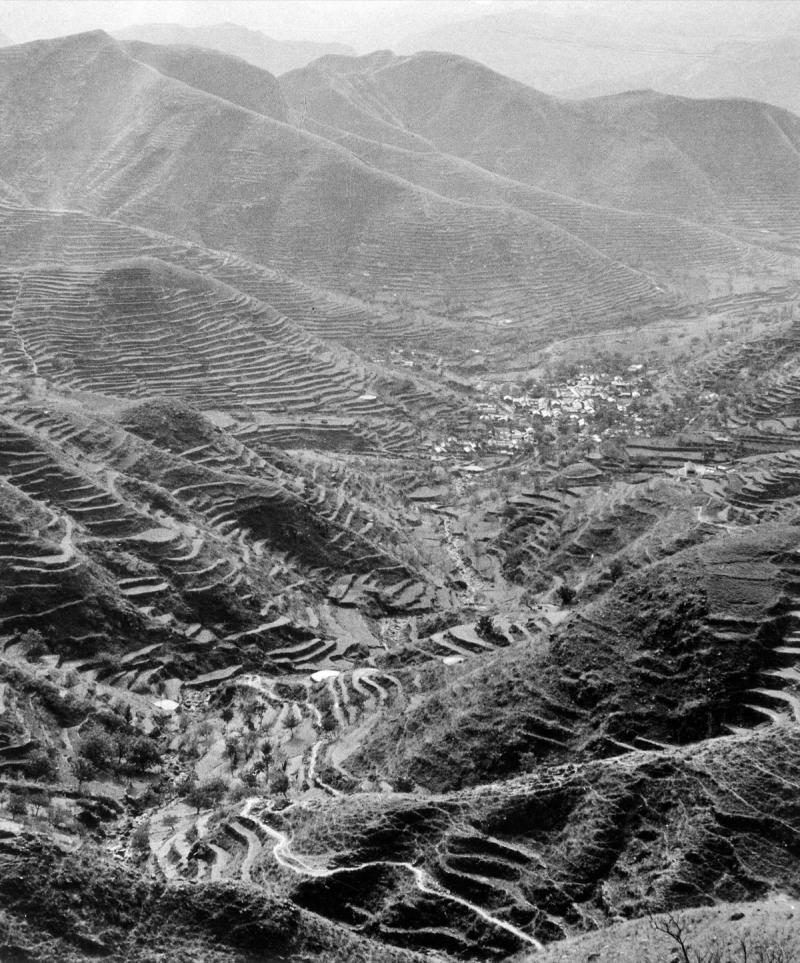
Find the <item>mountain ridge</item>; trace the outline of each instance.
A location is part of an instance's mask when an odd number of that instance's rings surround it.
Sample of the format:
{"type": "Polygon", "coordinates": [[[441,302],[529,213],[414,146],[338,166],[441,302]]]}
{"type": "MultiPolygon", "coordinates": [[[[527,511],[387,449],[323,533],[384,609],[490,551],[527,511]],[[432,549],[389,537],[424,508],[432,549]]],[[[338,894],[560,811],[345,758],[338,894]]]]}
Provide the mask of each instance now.
{"type": "Polygon", "coordinates": [[[282,77],[282,87],[296,111],[302,99],[305,111],[331,125],[364,133],[347,125],[356,96],[377,102],[401,118],[409,132],[432,141],[442,150],[528,184],[596,203],[669,213],[708,223],[730,220],[734,191],[755,188],[737,179],[738,169],[752,168],[753,156],[737,158],[740,130],[757,127],[765,158],[787,198],[798,192],[797,146],[800,142],[800,120],[786,111],[745,101],[694,101],[661,94],[614,95],[590,101],[572,102],[543,94],[469,59],[436,53],[424,53],[375,62],[363,57],[346,64],[347,70],[332,70],[341,60],[324,60],[282,77]],[[610,173],[621,166],[626,173],[624,190],[615,187],[610,173]],[[437,99],[431,92],[446,89],[449,96],[437,99]],[[343,83],[356,90],[348,99],[343,83]]]}

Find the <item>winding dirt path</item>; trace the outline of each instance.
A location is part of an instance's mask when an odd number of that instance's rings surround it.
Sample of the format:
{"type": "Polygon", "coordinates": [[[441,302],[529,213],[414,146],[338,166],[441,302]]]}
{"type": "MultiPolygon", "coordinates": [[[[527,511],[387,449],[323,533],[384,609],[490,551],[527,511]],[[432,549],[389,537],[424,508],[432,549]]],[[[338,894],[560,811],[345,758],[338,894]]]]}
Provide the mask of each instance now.
{"type": "Polygon", "coordinates": [[[374,867],[389,867],[402,869],[410,873],[418,890],[423,893],[436,896],[461,906],[480,918],[492,927],[503,930],[527,945],[538,950],[544,949],[540,942],[514,925],[496,917],[475,904],[443,888],[423,868],[404,861],[370,861],[350,867],[327,868],[312,865],[301,856],[292,852],[290,837],[251,814],[250,810],[259,800],[258,796],[246,801],[242,814],[246,816],[265,834],[276,841],[271,853],[279,865],[295,874],[315,878],[328,878],[355,872],[374,867]]]}

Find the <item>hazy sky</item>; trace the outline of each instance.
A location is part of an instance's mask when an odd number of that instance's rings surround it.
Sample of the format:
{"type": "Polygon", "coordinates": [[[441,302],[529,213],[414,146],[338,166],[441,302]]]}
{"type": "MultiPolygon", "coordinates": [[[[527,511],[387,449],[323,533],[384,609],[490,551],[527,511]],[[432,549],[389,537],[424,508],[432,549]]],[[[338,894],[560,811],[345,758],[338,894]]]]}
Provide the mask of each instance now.
{"type": "Polygon", "coordinates": [[[643,0],[0,0],[0,30],[17,42],[100,28],[111,31],[138,24],[159,22],[205,25],[229,21],[262,31],[278,39],[298,39],[346,42],[363,52],[382,47],[394,47],[405,38],[445,24],[520,9],[552,16],[565,22],[599,18],[626,27],[643,19],[650,25],[645,29],[654,35],[689,31],[710,47],[727,33],[745,38],[780,33],[789,22],[800,23],[800,0],[662,0],[658,2],[643,0]]]}
{"type": "Polygon", "coordinates": [[[369,48],[448,21],[465,19],[524,6],[524,0],[373,0],[0,0],[0,30],[18,42],[99,28],[111,31],[141,23],[170,22],[191,25],[211,24],[229,21],[260,30],[278,39],[341,40],[369,48]]]}

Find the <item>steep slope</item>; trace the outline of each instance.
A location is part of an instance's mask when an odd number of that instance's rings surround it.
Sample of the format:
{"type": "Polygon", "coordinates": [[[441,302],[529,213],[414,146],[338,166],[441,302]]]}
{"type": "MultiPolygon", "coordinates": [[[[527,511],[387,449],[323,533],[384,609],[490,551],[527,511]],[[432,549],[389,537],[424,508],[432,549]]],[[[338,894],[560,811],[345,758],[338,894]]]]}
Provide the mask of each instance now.
{"type": "Polygon", "coordinates": [[[556,942],[568,934],[596,930],[607,922],[645,914],[645,910],[672,910],[724,900],[765,898],[773,884],[796,897],[799,883],[796,855],[800,841],[800,813],[790,785],[798,772],[798,731],[776,728],[668,753],[636,752],[593,763],[548,768],[472,790],[417,799],[409,795],[328,800],[323,807],[291,811],[284,822],[265,815],[267,822],[292,834],[291,850],[301,877],[303,865],[323,870],[296,882],[293,899],[332,918],[352,919],[369,912],[386,942],[418,948],[438,947],[456,958],[503,959],[537,941],[556,942]],[[422,893],[409,889],[406,860],[426,872],[430,887],[422,893]],[[457,938],[471,904],[473,921],[471,948],[457,938]],[[335,899],[342,879],[348,880],[348,908],[335,899]],[[339,856],[343,839],[348,840],[348,856],[339,856]]]}
{"type": "MultiPolygon", "coordinates": [[[[301,587],[305,600],[323,599],[341,579],[360,577],[368,608],[381,612],[385,591],[387,608],[399,608],[392,599],[401,584],[421,583],[415,599],[420,612],[434,603],[447,605],[447,593],[437,594],[438,581],[425,571],[400,528],[405,524],[402,508],[387,501],[375,512],[348,485],[317,482],[303,465],[246,432],[240,439],[215,427],[194,410],[171,401],[119,407],[98,396],[63,397],[57,391],[37,400],[25,398],[25,392],[6,398],[0,432],[2,439],[2,548],[0,570],[3,610],[0,622],[5,648],[30,629],[41,630],[59,657],[92,656],[107,646],[122,653],[141,644],[144,635],[163,646],[160,678],[169,662],[181,678],[212,668],[239,666],[252,657],[254,668],[280,640],[298,642],[291,618],[274,620],[290,608],[301,587]],[[182,635],[194,636],[202,625],[231,642],[186,659],[178,653],[182,635]],[[260,618],[275,605],[271,618],[260,618]]],[[[320,642],[323,631],[303,633],[304,615],[296,632],[330,654],[336,646],[320,642]]]]}
{"type": "Polygon", "coordinates": [[[389,963],[422,963],[423,957],[409,951],[390,949],[366,937],[345,933],[342,929],[296,906],[273,890],[246,890],[229,881],[210,881],[201,886],[150,879],[101,852],[76,852],[32,833],[16,839],[13,832],[0,842],[3,905],[0,911],[0,951],[6,960],[23,959],[42,962],[56,958],[73,963],[103,954],[139,963],[152,959],[154,950],[194,963],[246,963],[264,956],[266,946],[272,959],[301,962],[310,959],[328,963],[345,958],[356,963],[366,963],[379,957],[389,963]],[[83,894],[79,911],[72,900],[76,888],[83,894]]]}
{"type": "Polygon", "coordinates": [[[380,54],[362,58],[327,58],[281,79],[289,103],[319,120],[375,139],[389,122],[407,134],[404,146],[413,146],[409,136],[421,137],[442,150],[469,160],[482,167],[532,185],[598,203],[627,208],[666,212],[706,222],[772,228],[796,220],[800,181],[800,119],[777,108],[741,101],[690,101],[647,92],[573,103],[548,96],[464,58],[423,52],[403,59],[380,54]]]}
{"type": "MultiPolygon", "coordinates": [[[[719,191],[734,180],[747,203],[763,149],[791,188],[792,165],[751,127],[731,160],[719,157],[729,122],[712,108],[643,93],[582,106],[563,121],[561,102],[529,92],[516,144],[534,150],[536,131],[556,131],[565,150],[585,127],[620,163],[599,156],[592,178],[619,182],[655,127],[681,136],[702,116],[710,131],[674,151],[703,161],[712,225],[570,198],[446,152],[429,133],[487,155],[460,132],[473,80],[484,133],[510,87],[483,99],[484,67],[429,58],[331,58],[300,74],[319,80],[320,116],[293,93],[286,123],[272,75],[216,52],[122,44],[95,33],[0,52],[0,959],[40,961],[177,957],[186,963],[500,961],[627,919],[724,901],[800,895],[800,447],[800,325],[790,257],[743,240],[719,191]],[[682,303],[693,280],[703,304],[682,303]]],[[[654,170],[649,183],[662,192],[681,178],[654,170]]]]}
{"type": "Polygon", "coordinates": [[[286,105],[277,80],[265,70],[257,68],[236,57],[200,47],[168,46],[133,41],[126,44],[125,48],[134,59],[152,66],[161,73],[247,109],[281,121],[286,121],[286,105]]]}
{"type": "Polygon", "coordinates": [[[184,45],[213,49],[242,59],[255,66],[277,75],[302,66],[325,54],[349,54],[353,52],[347,45],[334,43],[328,44],[297,41],[278,41],[259,31],[249,29],[233,23],[224,23],[211,26],[192,27],[176,24],[146,24],[134,26],[118,32],[117,36],[121,39],[161,45],[184,45]]]}

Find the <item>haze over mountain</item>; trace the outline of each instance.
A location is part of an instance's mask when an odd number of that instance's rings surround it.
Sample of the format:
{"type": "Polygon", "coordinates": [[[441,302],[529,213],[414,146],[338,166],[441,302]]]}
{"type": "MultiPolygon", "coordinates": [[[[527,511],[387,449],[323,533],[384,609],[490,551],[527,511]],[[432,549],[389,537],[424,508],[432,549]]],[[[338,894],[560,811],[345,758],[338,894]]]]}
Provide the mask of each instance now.
{"type": "MultiPolygon", "coordinates": [[[[600,3],[537,3],[521,5],[517,10],[487,11],[480,16],[466,17],[398,40],[394,49],[404,54],[430,50],[451,52],[475,59],[504,74],[549,93],[608,94],[642,86],[638,78],[699,69],[722,53],[717,49],[721,43],[769,40],[800,34],[800,18],[793,2],[729,3],[626,1],[600,3]]],[[[734,91],[735,96],[748,96],[746,89],[734,91]]],[[[694,96],[704,96],[700,89],[694,96]]]]}
{"type": "Polygon", "coordinates": [[[800,36],[786,36],[752,43],[740,42],[722,44],[709,56],[670,71],[655,72],[647,76],[649,84],[664,92],[693,97],[722,98],[745,97],[778,105],[800,115],[800,36]]]}
{"type": "Polygon", "coordinates": [[[155,23],[135,26],[116,32],[118,39],[141,41],[152,44],[185,45],[214,49],[240,58],[275,75],[300,67],[325,54],[346,54],[355,53],[353,49],[344,44],[282,41],[276,40],[259,31],[249,29],[234,23],[223,23],[211,26],[191,27],[179,24],[155,23]]]}

